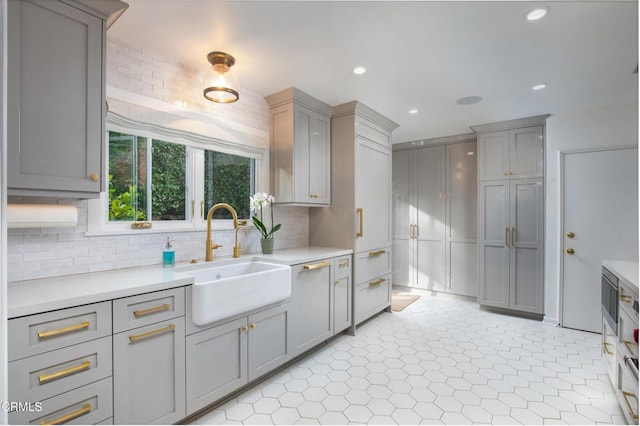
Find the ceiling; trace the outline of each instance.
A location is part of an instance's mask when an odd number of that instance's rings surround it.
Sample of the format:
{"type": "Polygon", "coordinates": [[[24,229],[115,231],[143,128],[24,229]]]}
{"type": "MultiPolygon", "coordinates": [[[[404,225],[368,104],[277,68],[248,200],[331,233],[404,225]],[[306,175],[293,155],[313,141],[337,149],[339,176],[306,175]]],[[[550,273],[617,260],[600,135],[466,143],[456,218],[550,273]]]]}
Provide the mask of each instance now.
{"type": "Polygon", "coordinates": [[[237,59],[234,68],[242,88],[264,96],[293,86],[333,106],[357,99],[401,125],[393,134],[394,143],[468,133],[471,125],[549,113],[556,113],[638,102],[638,75],[633,73],[638,63],[638,3],[606,1],[489,2],[479,1],[224,1],[202,0],[126,0],[130,7],[108,31],[111,36],[173,59],[192,69],[205,71],[209,65],[206,59],[207,52],[218,50],[228,52],[237,59]],[[547,6],[548,14],[539,21],[527,22],[525,15],[536,6],[547,6]],[[455,100],[466,96],[482,96],[484,101],[470,105],[458,105],[455,100]],[[357,66],[365,66],[368,72],[358,76],[351,71],[357,66]],[[541,82],[549,84],[545,90],[533,91],[530,87],[541,82]],[[412,108],[418,109],[417,115],[407,113],[412,108]]]}

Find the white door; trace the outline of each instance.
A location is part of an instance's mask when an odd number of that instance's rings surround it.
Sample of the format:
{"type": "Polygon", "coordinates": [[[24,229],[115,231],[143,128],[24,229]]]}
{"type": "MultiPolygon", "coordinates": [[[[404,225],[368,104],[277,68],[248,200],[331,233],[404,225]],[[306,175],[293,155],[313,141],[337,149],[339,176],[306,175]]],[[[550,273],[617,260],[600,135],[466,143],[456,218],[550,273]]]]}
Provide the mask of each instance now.
{"type": "Polygon", "coordinates": [[[627,148],[563,154],[562,158],[563,190],[563,271],[561,324],[565,327],[597,332],[601,331],[601,262],[606,259],[638,261],[638,157],[637,148],[627,148]],[[574,254],[566,253],[571,248],[574,254]]]}

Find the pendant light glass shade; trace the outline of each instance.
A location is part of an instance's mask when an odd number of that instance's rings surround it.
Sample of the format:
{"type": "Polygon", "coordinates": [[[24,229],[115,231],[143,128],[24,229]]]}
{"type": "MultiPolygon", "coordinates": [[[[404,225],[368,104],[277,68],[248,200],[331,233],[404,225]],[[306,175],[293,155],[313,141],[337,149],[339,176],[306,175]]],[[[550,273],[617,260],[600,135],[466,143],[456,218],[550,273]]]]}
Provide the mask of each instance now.
{"type": "Polygon", "coordinates": [[[238,86],[238,82],[234,72],[231,71],[231,67],[235,64],[235,59],[229,54],[222,52],[211,52],[206,56],[212,66],[211,71],[212,76],[209,79],[209,83],[208,87],[204,89],[203,94],[205,98],[211,101],[219,103],[231,103],[235,102],[239,99],[238,86]]]}

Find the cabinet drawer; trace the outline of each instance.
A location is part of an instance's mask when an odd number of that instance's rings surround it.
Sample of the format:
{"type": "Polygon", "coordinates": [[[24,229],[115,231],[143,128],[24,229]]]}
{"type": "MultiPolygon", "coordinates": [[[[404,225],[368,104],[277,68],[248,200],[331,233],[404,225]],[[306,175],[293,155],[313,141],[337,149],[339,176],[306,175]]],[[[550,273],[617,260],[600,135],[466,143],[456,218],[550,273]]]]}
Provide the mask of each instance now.
{"type": "Polygon", "coordinates": [[[602,347],[601,345],[602,354],[606,369],[612,383],[615,384],[617,380],[616,375],[617,371],[616,364],[616,338],[615,334],[611,329],[607,321],[603,317],[602,324],[602,347]]]}
{"type": "Polygon", "coordinates": [[[335,259],[335,275],[337,279],[342,277],[351,275],[351,265],[352,259],[350,255],[349,256],[339,257],[335,259]]]}
{"type": "Polygon", "coordinates": [[[33,315],[9,320],[8,329],[9,338],[8,343],[9,361],[19,359],[106,336],[111,334],[111,301],[33,315]]]}
{"type": "Polygon", "coordinates": [[[629,424],[638,424],[639,403],[638,394],[639,396],[638,379],[631,370],[632,367],[626,364],[627,363],[626,359],[619,358],[618,367],[618,379],[616,392],[620,406],[629,424]]]}
{"type": "Polygon", "coordinates": [[[382,310],[391,305],[391,275],[387,274],[358,285],[356,287],[354,297],[354,311],[355,325],[368,318],[377,312],[382,310]]]}
{"type": "Polygon", "coordinates": [[[355,260],[355,278],[357,285],[372,279],[391,272],[391,252],[390,248],[382,248],[358,253],[357,252],[355,260]]]}
{"type": "Polygon", "coordinates": [[[631,318],[635,318],[637,324],[638,313],[634,311],[633,307],[634,303],[638,298],[637,294],[631,291],[624,285],[619,285],[619,303],[620,311],[625,313],[631,318]]]}
{"type": "Polygon", "coordinates": [[[112,388],[112,381],[110,377],[99,381],[42,401],[42,409],[38,411],[16,411],[9,413],[9,423],[14,424],[94,424],[107,419],[113,415],[112,388]]]}
{"type": "Polygon", "coordinates": [[[11,401],[41,401],[59,394],[88,384],[112,375],[112,355],[111,336],[99,339],[11,362],[8,364],[9,382],[9,393],[11,401]]]}
{"type": "Polygon", "coordinates": [[[638,355],[638,343],[635,342],[633,334],[634,329],[638,327],[638,315],[635,316],[635,322],[633,319],[626,311],[621,309],[619,313],[618,335],[619,347],[620,347],[619,351],[622,356],[627,355],[637,359],[638,355]]]}
{"type": "Polygon", "coordinates": [[[166,320],[184,315],[185,309],[185,304],[184,287],[144,294],[115,300],[113,302],[114,321],[113,326],[114,330],[114,334],[120,332],[166,320]]]}

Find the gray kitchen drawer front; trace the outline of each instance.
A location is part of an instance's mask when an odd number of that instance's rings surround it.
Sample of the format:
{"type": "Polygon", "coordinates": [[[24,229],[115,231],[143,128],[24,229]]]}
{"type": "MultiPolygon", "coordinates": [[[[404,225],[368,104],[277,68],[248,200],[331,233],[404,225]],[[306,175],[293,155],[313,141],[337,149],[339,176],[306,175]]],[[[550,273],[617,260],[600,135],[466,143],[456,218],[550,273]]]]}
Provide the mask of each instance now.
{"type": "Polygon", "coordinates": [[[111,311],[111,301],[93,304],[12,319],[8,321],[8,343],[9,361],[12,361],[54,350],[110,335],[112,330],[111,311]]]}
{"type": "Polygon", "coordinates": [[[384,247],[363,252],[357,253],[355,259],[355,264],[356,278],[359,284],[391,272],[391,249],[388,247],[384,247]]]}
{"type": "Polygon", "coordinates": [[[42,401],[42,410],[9,412],[9,424],[94,424],[105,420],[113,416],[113,405],[112,380],[110,377],[42,401]]]}
{"type": "Polygon", "coordinates": [[[355,298],[354,313],[355,324],[358,324],[378,312],[391,305],[391,275],[388,274],[357,285],[355,291],[354,300],[355,298]]]}
{"type": "Polygon", "coordinates": [[[351,255],[346,256],[335,258],[335,274],[336,278],[338,278],[351,275],[351,255]]]}
{"type": "Polygon", "coordinates": [[[112,375],[112,337],[108,336],[99,339],[11,362],[8,365],[9,381],[9,396],[12,401],[41,401],[110,376],[112,375]]]}
{"type": "Polygon", "coordinates": [[[184,287],[176,288],[119,299],[113,300],[113,309],[114,319],[113,323],[113,334],[152,324],[185,315],[185,291],[184,287]]]}

